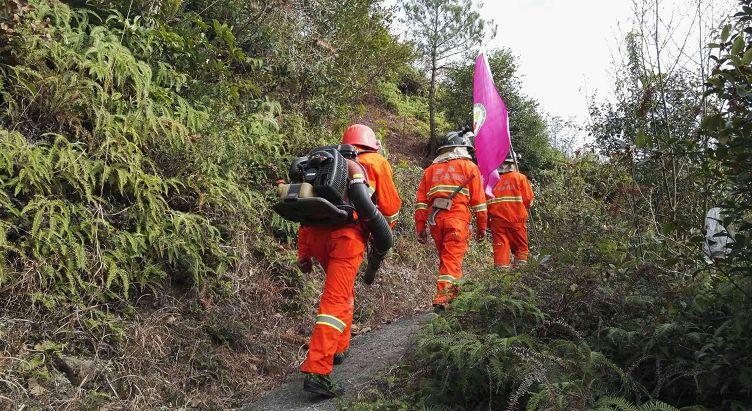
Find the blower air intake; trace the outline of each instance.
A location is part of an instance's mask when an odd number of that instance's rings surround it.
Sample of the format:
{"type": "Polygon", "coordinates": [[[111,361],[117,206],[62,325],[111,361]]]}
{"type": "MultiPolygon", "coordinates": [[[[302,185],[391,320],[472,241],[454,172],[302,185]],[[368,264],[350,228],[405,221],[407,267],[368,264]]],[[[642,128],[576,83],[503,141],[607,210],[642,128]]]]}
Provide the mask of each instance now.
{"type": "Polygon", "coordinates": [[[348,180],[348,172],[347,157],[355,158],[357,153],[354,147],[349,145],[341,145],[316,148],[308,156],[299,158],[293,161],[289,173],[292,184],[279,184],[278,189],[279,202],[273,206],[273,210],[285,219],[306,225],[317,226],[331,226],[344,224],[353,221],[353,208],[347,200],[348,180]]]}

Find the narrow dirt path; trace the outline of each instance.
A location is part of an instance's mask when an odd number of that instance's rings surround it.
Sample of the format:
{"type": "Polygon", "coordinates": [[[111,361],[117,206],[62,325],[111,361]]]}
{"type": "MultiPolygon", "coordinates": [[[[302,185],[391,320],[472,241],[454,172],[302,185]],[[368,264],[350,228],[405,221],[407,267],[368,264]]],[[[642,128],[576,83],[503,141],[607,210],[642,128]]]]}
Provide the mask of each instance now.
{"type": "MultiPolygon", "coordinates": [[[[344,363],[335,367],[333,375],[337,380],[347,391],[348,395],[368,387],[375,373],[391,365],[397,364],[404,354],[410,341],[410,337],[433,318],[436,314],[428,313],[400,319],[371,332],[354,337],[351,344],[350,354],[344,363]]],[[[302,375],[297,374],[284,385],[271,392],[243,409],[246,410],[337,410],[337,400],[329,400],[302,391],[302,375]]]]}

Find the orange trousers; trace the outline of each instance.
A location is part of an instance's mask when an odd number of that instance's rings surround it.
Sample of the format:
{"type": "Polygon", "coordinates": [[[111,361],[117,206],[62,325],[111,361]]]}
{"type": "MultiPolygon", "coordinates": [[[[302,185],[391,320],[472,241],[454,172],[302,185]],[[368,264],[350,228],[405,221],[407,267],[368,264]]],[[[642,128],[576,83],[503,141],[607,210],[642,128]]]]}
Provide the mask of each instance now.
{"type": "Polygon", "coordinates": [[[437,283],[437,292],[433,301],[434,305],[447,303],[456,297],[458,290],[458,283],[463,274],[462,269],[463,259],[468,247],[468,242],[470,234],[469,222],[464,219],[455,217],[441,218],[436,217],[436,225],[430,226],[430,232],[438,252],[440,262],[437,283]]]}
{"type": "Polygon", "coordinates": [[[358,227],[347,227],[334,230],[326,228],[309,228],[310,232],[301,240],[306,242],[305,246],[312,257],[319,261],[326,273],[326,277],[316,320],[310,342],[307,356],[301,367],[301,371],[328,375],[333,370],[333,354],[343,352],[349,347],[354,307],[354,284],[359,266],[362,261],[366,243],[362,230],[358,227]]]}
{"type": "Polygon", "coordinates": [[[502,224],[496,223],[492,219],[491,226],[491,231],[493,239],[494,265],[498,267],[509,267],[511,260],[511,253],[515,258],[515,262],[527,261],[529,252],[528,243],[527,229],[525,224],[517,225],[502,224]]]}

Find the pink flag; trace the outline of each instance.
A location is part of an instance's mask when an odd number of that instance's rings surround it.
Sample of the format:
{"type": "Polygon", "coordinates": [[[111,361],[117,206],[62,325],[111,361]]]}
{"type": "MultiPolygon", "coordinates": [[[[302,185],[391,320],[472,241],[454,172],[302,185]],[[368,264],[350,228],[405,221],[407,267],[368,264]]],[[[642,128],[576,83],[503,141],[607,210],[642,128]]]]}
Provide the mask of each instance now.
{"type": "Polygon", "coordinates": [[[509,152],[511,143],[510,137],[507,107],[496,89],[490,68],[482,52],[477,58],[474,71],[473,110],[476,157],[483,181],[486,193],[492,196],[492,189],[500,179],[497,169],[503,162],[509,152]]]}

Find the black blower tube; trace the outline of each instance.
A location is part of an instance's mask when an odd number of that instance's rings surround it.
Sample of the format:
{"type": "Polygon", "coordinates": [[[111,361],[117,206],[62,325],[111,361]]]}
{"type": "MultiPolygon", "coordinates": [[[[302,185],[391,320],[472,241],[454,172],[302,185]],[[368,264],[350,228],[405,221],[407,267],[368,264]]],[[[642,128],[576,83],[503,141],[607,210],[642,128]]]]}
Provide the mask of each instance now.
{"type": "Polygon", "coordinates": [[[391,229],[384,217],[378,210],[376,206],[371,200],[371,196],[365,183],[351,183],[348,193],[349,197],[359,217],[364,223],[371,233],[373,247],[369,250],[367,267],[364,276],[364,282],[369,285],[375,281],[376,274],[388,252],[392,248],[394,241],[391,229]]]}

